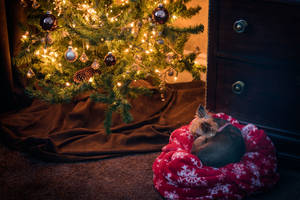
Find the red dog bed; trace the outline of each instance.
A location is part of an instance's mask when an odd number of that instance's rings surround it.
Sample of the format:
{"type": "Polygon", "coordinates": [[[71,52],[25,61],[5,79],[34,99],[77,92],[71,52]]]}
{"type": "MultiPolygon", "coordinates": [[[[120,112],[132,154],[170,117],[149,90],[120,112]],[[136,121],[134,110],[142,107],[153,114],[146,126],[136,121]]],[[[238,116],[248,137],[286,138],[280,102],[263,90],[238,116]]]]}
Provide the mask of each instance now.
{"type": "Polygon", "coordinates": [[[189,200],[193,199],[197,200],[214,199],[231,199],[229,200],[240,199],[254,193],[261,192],[273,186],[278,181],[279,177],[277,170],[277,165],[275,149],[273,143],[263,131],[251,124],[246,125],[242,125],[235,119],[223,113],[213,115],[226,120],[241,130],[246,146],[246,152],[240,162],[229,164],[220,168],[215,168],[203,165],[197,156],[190,153],[193,141],[193,137],[190,133],[187,125],[175,130],[171,135],[169,140],[169,144],[162,148],[162,152],[155,160],[152,167],[154,173],[153,178],[154,186],[163,197],[167,199],[180,199],[189,200]]]}

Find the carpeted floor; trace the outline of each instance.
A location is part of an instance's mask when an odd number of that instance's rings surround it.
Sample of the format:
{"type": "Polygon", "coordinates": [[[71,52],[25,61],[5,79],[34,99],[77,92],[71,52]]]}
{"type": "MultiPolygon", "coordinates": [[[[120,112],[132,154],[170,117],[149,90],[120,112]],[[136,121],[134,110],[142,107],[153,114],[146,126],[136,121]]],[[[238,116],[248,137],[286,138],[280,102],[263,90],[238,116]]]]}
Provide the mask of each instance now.
{"type": "MultiPolygon", "coordinates": [[[[4,145],[0,143],[0,200],[28,199],[33,200],[39,199],[48,200],[70,200],[68,199],[76,200],[78,199],[91,200],[157,200],[162,199],[155,190],[152,183],[152,164],[154,160],[159,154],[159,152],[127,156],[94,161],[70,163],[58,163],[46,162],[8,148],[4,145]]],[[[300,199],[300,172],[295,170],[284,168],[279,169],[281,179],[274,189],[268,192],[247,198],[247,200],[280,200],[291,199],[295,200],[300,199]]]]}

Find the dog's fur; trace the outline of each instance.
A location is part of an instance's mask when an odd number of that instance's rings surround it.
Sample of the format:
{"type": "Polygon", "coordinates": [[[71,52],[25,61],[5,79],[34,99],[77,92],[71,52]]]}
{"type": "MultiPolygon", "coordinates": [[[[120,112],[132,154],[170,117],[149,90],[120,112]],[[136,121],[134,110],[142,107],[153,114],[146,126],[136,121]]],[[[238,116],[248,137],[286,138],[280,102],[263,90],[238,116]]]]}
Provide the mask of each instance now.
{"type": "Polygon", "coordinates": [[[225,120],[211,117],[207,112],[204,107],[200,105],[197,110],[195,118],[192,122],[190,126],[190,131],[194,137],[194,142],[192,148],[191,153],[196,155],[206,166],[221,167],[231,163],[239,162],[241,158],[245,152],[245,146],[243,138],[239,129],[232,125],[231,124],[227,126],[218,133],[218,129],[227,123],[229,123],[225,120]]]}

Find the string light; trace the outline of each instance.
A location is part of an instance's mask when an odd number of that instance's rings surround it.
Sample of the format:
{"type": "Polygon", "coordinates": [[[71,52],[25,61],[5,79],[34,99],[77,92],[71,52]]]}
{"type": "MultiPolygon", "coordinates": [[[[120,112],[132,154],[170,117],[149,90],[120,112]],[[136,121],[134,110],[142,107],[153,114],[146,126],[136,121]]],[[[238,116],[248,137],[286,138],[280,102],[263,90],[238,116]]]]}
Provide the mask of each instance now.
{"type": "Polygon", "coordinates": [[[121,81],[120,83],[119,81],[117,84],[118,87],[121,87],[122,85],[121,81]]]}
{"type": "Polygon", "coordinates": [[[159,73],[161,72],[157,69],[155,69],[156,74],[157,73],[159,73]]]}
{"type": "Polygon", "coordinates": [[[68,87],[72,85],[68,82],[65,83],[65,85],[68,87]]]}
{"type": "Polygon", "coordinates": [[[176,80],[178,79],[176,75],[174,78],[174,81],[178,81],[176,80]]]}
{"type": "Polygon", "coordinates": [[[25,41],[28,37],[29,33],[27,30],[24,34],[23,36],[22,34],[22,37],[25,41]]]}
{"type": "Polygon", "coordinates": [[[132,27],[134,27],[134,22],[133,22],[129,25],[132,27]]]}
{"type": "Polygon", "coordinates": [[[92,76],[89,80],[89,81],[91,84],[94,80],[92,76]]]}

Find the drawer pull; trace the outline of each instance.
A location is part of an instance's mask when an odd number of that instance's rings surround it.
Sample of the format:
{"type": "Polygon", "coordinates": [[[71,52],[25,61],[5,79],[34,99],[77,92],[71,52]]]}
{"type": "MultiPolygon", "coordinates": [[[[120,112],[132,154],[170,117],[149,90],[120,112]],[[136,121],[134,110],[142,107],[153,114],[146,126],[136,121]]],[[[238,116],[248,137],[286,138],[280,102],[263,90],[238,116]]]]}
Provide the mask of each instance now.
{"type": "Polygon", "coordinates": [[[237,33],[244,33],[248,24],[245,20],[238,20],[234,22],[233,27],[233,28],[236,32],[237,33]]]}
{"type": "Polygon", "coordinates": [[[232,84],[232,89],[233,93],[237,94],[241,94],[243,92],[245,85],[245,83],[241,81],[238,81],[232,84]]]}

